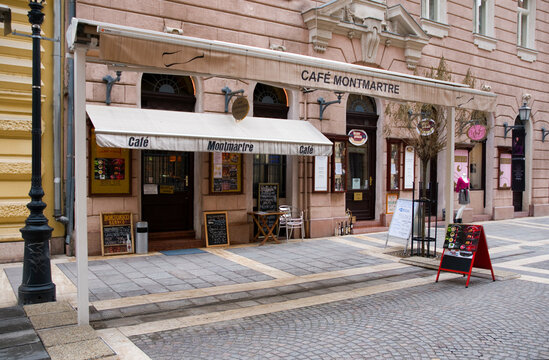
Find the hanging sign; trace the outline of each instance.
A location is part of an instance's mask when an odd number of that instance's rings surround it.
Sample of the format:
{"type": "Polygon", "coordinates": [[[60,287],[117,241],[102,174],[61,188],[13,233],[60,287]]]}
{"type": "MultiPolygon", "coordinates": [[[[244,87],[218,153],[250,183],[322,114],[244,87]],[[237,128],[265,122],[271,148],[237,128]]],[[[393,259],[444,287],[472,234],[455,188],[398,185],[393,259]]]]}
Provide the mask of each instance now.
{"type": "Polygon", "coordinates": [[[247,99],[245,97],[241,96],[236,99],[233,103],[232,108],[232,114],[235,119],[237,122],[243,120],[247,115],[249,111],[249,103],[247,99]]]}
{"type": "Polygon", "coordinates": [[[367,142],[368,138],[368,137],[367,133],[363,130],[355,129],[351,129],[348,134],[349,140],[350,143],[356,146],[360,146],[365,144],[367,142]]]}
{"type": "Polygon", "coordinates": [[[467,132],[467,135],[471,140],[476,141],[481,141],[485,139],[487,132],[487,130],[485,126],[480,124],[471,125],[467,132]]]}
{"type": "Polygon", "coordinates": [[[419,122],[417,126],[417,130],[420,135],[423,136],[428,136],[434,133],[435,127],[435,122],[433,119],[429,119],[425,118],[420,121],[419,122]]]}

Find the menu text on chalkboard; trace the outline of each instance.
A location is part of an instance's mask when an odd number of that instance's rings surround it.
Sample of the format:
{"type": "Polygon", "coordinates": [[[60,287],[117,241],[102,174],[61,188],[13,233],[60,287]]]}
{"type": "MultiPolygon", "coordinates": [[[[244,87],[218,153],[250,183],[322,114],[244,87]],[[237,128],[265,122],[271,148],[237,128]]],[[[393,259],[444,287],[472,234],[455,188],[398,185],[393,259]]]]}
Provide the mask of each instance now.
{"type": "MultiPolygon", "coordinates": [[[[279,197],[278,184],[276,183],[260,183],[258,191],[258,211],[278,211],[278,195],[279,197]]],[[[277,219],[277,215],[273,215],[267,217],[267,223],[269,226],[273,226],[277,219]]],[[[266,232],[269,230],[265,227],[264,230],[266,232]]]]}
{"type": "Polygon", "coordinates": [[[278,211],[278,184],[274,183],[259,183],[258,200],[258,211],[278,211]]]}
{"type": "Polygon", "coordinates": [[[120,212],[118,213],[101,213],[101,229],[102,251],[102,255],[112,255],[134,253],[133,224],[132,212],[120,212]]]}
{"type": "Polygon", "coordinates": [[[227,211],[220,211],[218,212],[204,212],[204,216],[206,243],[206,247],[225,246],[230,245],[227,218],[227,211]]]}

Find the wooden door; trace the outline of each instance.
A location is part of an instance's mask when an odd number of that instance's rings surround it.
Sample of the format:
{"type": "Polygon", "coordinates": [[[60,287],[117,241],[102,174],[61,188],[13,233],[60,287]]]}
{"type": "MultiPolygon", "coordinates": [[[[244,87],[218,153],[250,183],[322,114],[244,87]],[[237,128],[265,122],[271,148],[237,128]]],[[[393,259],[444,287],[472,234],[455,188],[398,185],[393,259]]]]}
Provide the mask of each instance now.
{"type": "Polygon", "coordinates": [[[148,222],[149,232],[170,232],[193,231],[193,209],[194,205],[193,192],[193,152],[142,151],[142,219],[148,222]]]}
{"type": "Polygon", "coordinates": [[[375,171],[376,167],[376,131],[377,115],[347,112],[347,132],[353,129],[357,129],[364,130],[367,135],[367,139],[366,143],[360,146],[356,146],[350,143],[347,144],[346,191],[346,206],[358,220],[370,220],[375,218],[376,186],[376,175],[375,171]]]}

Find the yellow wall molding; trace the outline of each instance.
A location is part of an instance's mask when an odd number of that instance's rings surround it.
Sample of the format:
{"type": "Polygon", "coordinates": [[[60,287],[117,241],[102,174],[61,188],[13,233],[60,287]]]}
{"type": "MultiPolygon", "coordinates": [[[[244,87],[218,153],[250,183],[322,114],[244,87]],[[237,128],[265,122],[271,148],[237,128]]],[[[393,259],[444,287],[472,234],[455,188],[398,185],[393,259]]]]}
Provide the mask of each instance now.
{"type": "Polygon", "coordinates": [[[30,180],[32,172],[31,159],[18,161],[8,160],[0,158],[0,180],[30,180]]]}
{"type": "Polygon", "coordinates": [[[26,205],[31,199],[24,199],[26,200],[12,201],[4,201],[6,200],[0,202],[0,221],[5,223],[8,222],[18,222],[23,221],[29,216],[29,211],[26,205]]]}
{"type": "Polygon", "coordinates": [[[21,138],[31,138],[32,123],[31,119],[26,120],[12,119],[2,119],[2,116],[0,114],[0,137],[21,138]]]}

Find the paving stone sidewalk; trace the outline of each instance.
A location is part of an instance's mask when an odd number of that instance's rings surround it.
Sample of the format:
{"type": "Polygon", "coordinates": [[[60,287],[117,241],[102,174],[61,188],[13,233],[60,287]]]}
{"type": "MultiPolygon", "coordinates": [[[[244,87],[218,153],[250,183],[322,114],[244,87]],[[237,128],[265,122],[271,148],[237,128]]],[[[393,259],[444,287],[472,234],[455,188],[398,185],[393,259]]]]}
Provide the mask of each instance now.
{"type": "Polygon", "coordinates": [[[0,308],[0,359],[20,360],[41,360],[45,359],[58,360],[115,360],[119,358],[112,349],[99,337],[91,326],[78,326],[75,309],[65,302],[49,302],[38,304],[0,308]]]}

